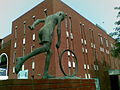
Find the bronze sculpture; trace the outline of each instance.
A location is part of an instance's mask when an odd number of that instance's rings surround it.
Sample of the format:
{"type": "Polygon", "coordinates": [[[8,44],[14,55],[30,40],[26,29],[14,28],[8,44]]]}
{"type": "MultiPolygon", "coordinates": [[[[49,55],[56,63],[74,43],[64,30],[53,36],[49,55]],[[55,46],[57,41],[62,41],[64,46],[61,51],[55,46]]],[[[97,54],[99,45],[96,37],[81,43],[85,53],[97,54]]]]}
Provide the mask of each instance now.
{"type": "Polygon", "coordinates": [[[48,78],[53,78],[53,76],[48,75],[48,71],[50,62],[50,60],[52,53],[51,46],[54,30],[56,25],[57,25],[57,29],[58,39],[56,46],[56,48],[59,48],[61,43],[61,39],[60,41],[61,35],[61,23],[64,19],[66,15],[64,12],[60,12],[56,13],[52,15],[47,16],[45,19],[38,19],[30,26],[28,26],[30,30],[34,30],[37,24],[38,25],[40,23],[44,23],[44,25],[40,30],[38,34],[39,34],[39,40],[40,40],[39,44],[40,44],[43,46],[34,50],[29,54],[25,56],[21,57],[19,57],[16,59],[17,63],[15,67],[15,71],[17,75],[20,70],[24,62],[28,59],[32,57],[41,53],[47,52],[46,57],[44,71],[42,79],[43,77],[43,79],[48,78]]]}

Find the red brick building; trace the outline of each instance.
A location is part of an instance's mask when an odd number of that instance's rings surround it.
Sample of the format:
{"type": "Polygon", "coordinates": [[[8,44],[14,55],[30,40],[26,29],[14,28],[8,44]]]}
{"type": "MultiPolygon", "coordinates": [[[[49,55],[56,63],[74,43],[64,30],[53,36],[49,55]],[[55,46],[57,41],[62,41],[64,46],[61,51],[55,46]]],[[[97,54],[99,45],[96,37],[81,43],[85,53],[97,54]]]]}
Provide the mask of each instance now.
{"type": "Polygon", "coordinates": [[[9,67],[10,54],[11,48],[11,35],[8,35],[8,36],[0,40],[0,80],[3,79],[8,79],[9,73],[8,69],[9,67]]]}
{"type": "MultiPolygon", "coordinates": [[[[40,46],[38,42],[38,32],[43,25],[44,24],[40,24],[34,29],[36,30],[30,31],[27,27],[32,24],[36,19],[40,18],[45,18],[45,15],[44,10],[47,9],[47,14],[49,15],[57,12],[60,11],[67,13],[68,17],[68,18],[63,21],[61,25],[62,29],[61,43],[62,42],[60,47],[59,52],[62,52],[65,48],[66,50],[70,44],[70,49],[74,51],[76,56],[77,56],[78,62],[78,71],[77,76],[83,78],[99,78],[100,82],[101,89],[104,90],[110,90],[110,81],[112,77],[109,75],[116,75],[118,81],[118,76],[120,73],[115,74],[116,72],[120,70],[120,61],[112,57],[110,53],[111,48],[113,48],[114,41],[104,30],[103,31],[99,25],[95,25],[86,19],[78,13],[61,1],[59,0],[46,0],[41,3],[20,17],[14,21],[13,22],[12,27],[10,56],[9,63],[9,79],[14,79],[18,78],[14,71],[14,69],[16,62],[15,58],[18,57],[23,56],[31,52],[40,46]],[[113,72],[113,74],[110,73],[113,72]]],[[[29,79],[33,77],[36,79],[40,79],[42,76],[44,68],[45,58],[45,54],[40,54],[38,55],[33,57],[26,61],[22,68],[22,70],[28,70],[28,77],[29,79]]],[[[52,75],[59,76],[63,76],[59,66],[59,60],[57,50],[55,46],[57,41],[57,33],[55,29],[54,36],[52,46],[53,54],[51,60],[51,62],[49,72],[52,75]]],[[[66,57],[64,58],[65,60],[64,64],[66,68],[67,69],[65,69],[67,73],[72,73],[74,69],[75,66],[72,64],[75,62],[69,61],[69,63],[66,57]]]]}

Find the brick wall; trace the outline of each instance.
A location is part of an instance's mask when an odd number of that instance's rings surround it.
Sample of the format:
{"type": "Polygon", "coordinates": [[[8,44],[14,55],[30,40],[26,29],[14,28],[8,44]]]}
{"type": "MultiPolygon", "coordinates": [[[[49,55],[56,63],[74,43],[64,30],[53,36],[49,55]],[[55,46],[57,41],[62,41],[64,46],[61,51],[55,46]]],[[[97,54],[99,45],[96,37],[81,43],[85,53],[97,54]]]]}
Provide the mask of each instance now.
{"type": "Polygon", "coordinates": [[[0,81],[0,89],[3,90],[59,90],[57,89],[64,90],[96,90],[95,83],[95,81],[91,79],[49,79],[43,80],[45,79],[36,80],[32,80],[28,79],[30,80],[10,80],[0,81]]]}

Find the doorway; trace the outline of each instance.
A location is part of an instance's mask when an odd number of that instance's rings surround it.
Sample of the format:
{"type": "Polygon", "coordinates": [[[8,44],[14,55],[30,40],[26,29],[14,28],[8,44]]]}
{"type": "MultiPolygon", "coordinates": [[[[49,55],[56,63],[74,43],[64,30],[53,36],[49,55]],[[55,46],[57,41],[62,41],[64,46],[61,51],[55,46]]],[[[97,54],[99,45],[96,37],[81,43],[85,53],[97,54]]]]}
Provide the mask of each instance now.
{"type": "Polygon", "coordinates": [[[110,75],[110,80],[111,86],[111,90],[120,90],[119,85],[119,79],[118,75],[110,75]]]}

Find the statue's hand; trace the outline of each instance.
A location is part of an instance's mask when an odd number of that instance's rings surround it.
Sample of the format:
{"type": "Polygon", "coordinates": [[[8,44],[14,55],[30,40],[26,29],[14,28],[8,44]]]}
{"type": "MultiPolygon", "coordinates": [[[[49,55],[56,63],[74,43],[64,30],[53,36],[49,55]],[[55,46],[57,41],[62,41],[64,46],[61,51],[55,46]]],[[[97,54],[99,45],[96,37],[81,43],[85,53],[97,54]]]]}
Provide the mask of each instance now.
{"type": "Polygon", "coordinates": [[[30,30],[34,30],[36,28],[32,26],[28,26],[28,27],[30,30]]]}
{"type": "Polygon", "coordinates": [[[59,40],[56,45],[57,50],[60,46],[61,42],[59,40]]]}

